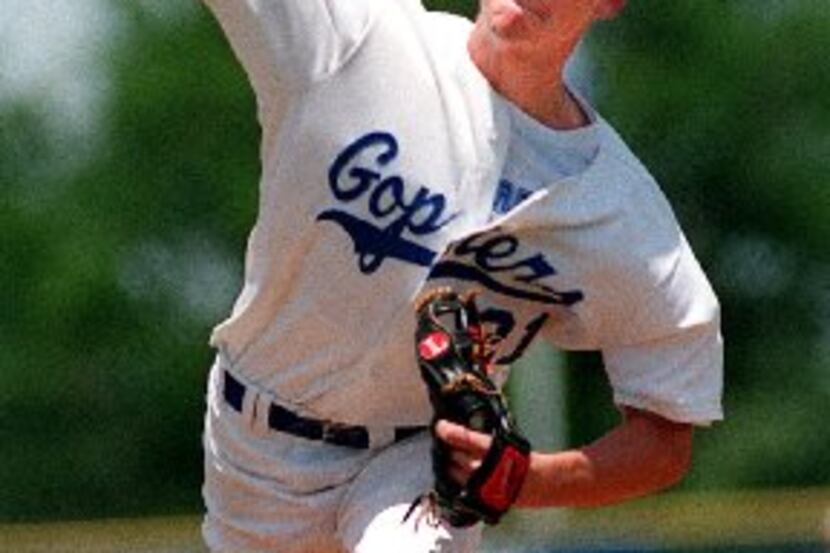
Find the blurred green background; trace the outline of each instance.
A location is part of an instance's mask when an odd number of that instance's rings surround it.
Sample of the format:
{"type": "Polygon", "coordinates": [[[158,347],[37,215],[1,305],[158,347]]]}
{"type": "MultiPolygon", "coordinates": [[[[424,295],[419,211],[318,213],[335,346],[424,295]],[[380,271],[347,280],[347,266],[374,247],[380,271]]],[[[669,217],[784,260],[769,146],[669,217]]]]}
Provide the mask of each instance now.
{"type": "MultiPolygon", "coordinates": [[[[206,343],[210,328],[227,314],[240,284],[243,250],[257,202],[258,137],[252,96],[243,74],[209,14],[195,0],[0,0],[0,517],[5,522],[200,512],[201,426],[205,374],[213,356],[206,343]]],[[[830,49],[830,11],[826,0],[634,0],[619,21],[601,25],[583,47],[590,96],[661,182],[722,301],[726,341],[726,422],[698,435],[695,467],[680,491],[812,488],[830,485],[830,49]]],[[[598,436],[617,419],[597,354],[570,356],[561,376],[567,384],[568,442],[578,444],[598,436]]],[[[472,2],[434,1],[427,4],[472,13],[472,2]]]]}

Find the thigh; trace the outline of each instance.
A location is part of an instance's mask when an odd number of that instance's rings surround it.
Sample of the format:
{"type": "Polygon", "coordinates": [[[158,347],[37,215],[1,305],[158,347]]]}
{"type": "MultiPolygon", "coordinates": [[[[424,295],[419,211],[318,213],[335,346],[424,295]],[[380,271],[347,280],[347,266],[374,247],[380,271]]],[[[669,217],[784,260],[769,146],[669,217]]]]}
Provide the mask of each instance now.
{"type": "Polygon", "coordinates": [[[213,553],[236,552],[272,552],[311,553],[340,551],[334,539],[334,515],[341,493],[336,489],[324,490],[314,493],[299,494],[259,475],[247,473],[208,450],[205,456],[205,477],[203,493],[207,510],[202,528],[205,541],[213,553]]]}
{"type": "Polygon", "coordinates": [[[339,550],[336,546],[336,514],[343,497],[348,492],[348,485],[361,470],[370,454],[366,452],[354,451],[269,430],[256,413],[267,413],[267,398],[258,406],[246,404],[242,413],[230,410],[212,388],[209,394],[204,434],[204,451],[205,467],[203,495],[207,512],[203,526],[204,539],[213,552],[262,552],[319,553],[339,550]]]}
{"type": "Polygon", "coordinates": [[[442,523],[432,524],[418,506],[405,523],[403,519],[414,499],[431,488],[433,480],[430,455],[431,439],[428,432],[383,450],[370,462],[352,484],[343,502],[338,517],[338,533],[346,550],[355,553],[387,553],[393,543],[395,553],[464,553],[476,551],[481,539],[481,524],[462,529],[454,528],[442,523]]]}

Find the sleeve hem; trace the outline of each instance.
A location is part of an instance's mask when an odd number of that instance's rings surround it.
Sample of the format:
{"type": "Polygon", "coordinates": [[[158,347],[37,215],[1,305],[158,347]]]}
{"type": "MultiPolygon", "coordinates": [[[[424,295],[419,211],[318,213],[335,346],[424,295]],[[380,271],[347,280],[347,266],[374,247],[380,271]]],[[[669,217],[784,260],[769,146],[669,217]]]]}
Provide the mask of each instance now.
{"type": "Polygon", "coordinates": [[[691,424],[697,426],[706,427],[724,419],[724,415],[720,402],[702,402],[692,405],[665,401],[637,394],[615,391],[614,396],[614,403],[619,406],[626,406],[655,413],[671,421],[691,424]]]}

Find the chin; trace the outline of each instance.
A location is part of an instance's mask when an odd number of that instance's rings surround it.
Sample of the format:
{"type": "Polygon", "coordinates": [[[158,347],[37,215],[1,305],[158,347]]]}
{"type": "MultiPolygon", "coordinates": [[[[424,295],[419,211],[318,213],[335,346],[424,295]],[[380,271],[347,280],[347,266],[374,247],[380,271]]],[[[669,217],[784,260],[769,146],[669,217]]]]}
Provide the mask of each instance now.
{"type": "Polygon", "coordinates": [[[511,40],[524,38],[528,37],[532,26],[532,14],[512,0],[501,0],[493,3],[485,13],[484,18],[490,33],[499,38],[506,40],[511,40]]]}

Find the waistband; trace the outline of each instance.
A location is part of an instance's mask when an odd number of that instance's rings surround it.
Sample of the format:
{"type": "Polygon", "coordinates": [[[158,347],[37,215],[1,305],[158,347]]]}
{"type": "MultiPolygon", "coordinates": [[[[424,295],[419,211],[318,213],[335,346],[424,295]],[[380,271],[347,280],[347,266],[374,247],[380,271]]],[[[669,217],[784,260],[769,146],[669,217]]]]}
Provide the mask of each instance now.
{"type": "MultiPolygon", "coordinates": [[[[299,415],[271,401],[268,408],[268,427],[274,431],[283,432],[307,439],[355,449],[369,449],[372,443],[368,427],[311,418],[299,415]]],[[[234,410],[242,414],[245,397],[249,390],[247,386],[225,368],[222,372],[222,398],[234,410]]],[[[393,442],[399,442],[426,430],[426,426],[402,426],[393,428],[393,442]]]]}

